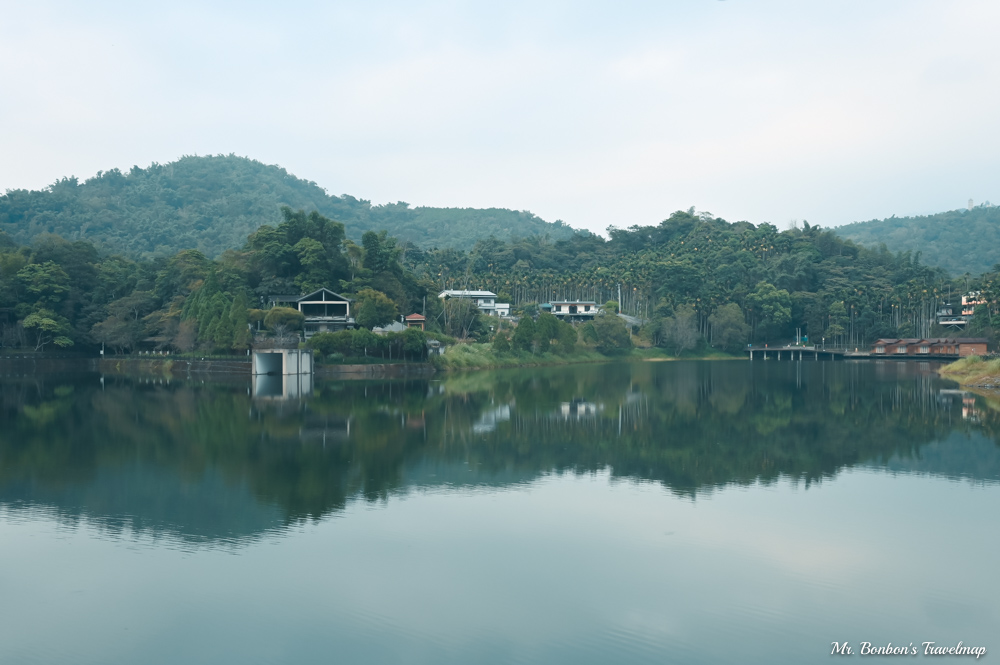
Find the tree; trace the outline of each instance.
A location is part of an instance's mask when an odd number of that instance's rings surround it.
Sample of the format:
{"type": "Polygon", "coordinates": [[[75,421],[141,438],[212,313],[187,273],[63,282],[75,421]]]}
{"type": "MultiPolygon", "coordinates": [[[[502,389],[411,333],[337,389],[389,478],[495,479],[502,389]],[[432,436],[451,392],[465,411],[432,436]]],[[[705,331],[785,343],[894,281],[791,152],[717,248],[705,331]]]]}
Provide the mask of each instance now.
{"type": "Polygon", "coordinates": [[[355,316],[358,325],[368,329],[388,324],[396,320],[398,313],[396,305],[390,298],[383,293],[370,288],[365,288],[358,292],[357,301],[360,305],[355,316]]]}
{"type": "Polygon", "coordinates": [[[304,315],[296,309],[287,307],[274,307],[268,311],[264,319],[264,323],[267,328],[273,330],[280,325],[285,327],[290,330],[300,330],[304,321],[304,315]]]}
{"type": "Polygon", "coordinates": [[[95,341],[112,348],[116,353],[121,354],[133,348],[138,340],[138,327],[134,321],[114,316],[110,316],[104,320],[94,325],[91,330],[91,335],[95,341]]]}
{"type": "Polygon", "coordinates": [[[0,325],[0,347],[7,348],[13,348],[25,346],[26,342],[25,331],[21,322],[17,322],[14,324],[4,323],[0,325]]]}
{"type": "Polygon", "coordinates": [[[519,321],[514,333],[512,340],[512,346],[516,349],[522,351],[531,352],[535,336],[535,321],[529,317],[525,317],[519,321]]]}
{"type": "Polygon", "coordinates": [[[111,347],[119,354],[124,353],[134,348],[142,338],[145,330],[144,318],[156,307],[156,302],[150,291],[134,291],[133,293],[113,301],[107,307],[108,316],[103,320],[93,325],[90,330],[90,337],[97,342],[111,347]]]}
{"type": "Polygon", "coordinates": [[[211,322],[208,327],[207,334],[203,336],[203,341],[208,342],[214,349],[225,350],[232,348],[234,336],[234,325],[229,313],[231,307],[227,308],[226,297],[221,293],[214,296],[211,306],[211,322]]]}
{"type": "Polygon", "coordinates": [[[743,348],[751,328],[745,323],[743,312],[736,303],[728,303],[717,308],[708,320],[711,327],[712,343],[726,351],[736,352],[743,348]]]}
{"type": "Polygon", "coordinates": [[[73,341],[67,336],[70,329],[68,321],[64,318],[47,309],[39,309],[29,315],[21,322],[24,329],[35,336],[35,351],[42,351],[46,345],[51,343],[63,348],[73,345],[73,341]]]}
{"type": "Polygon", "coordinates": [[[831,304],[828,311],[830,323],[824,335],[834,341],[834,344],[843,344],[846,333],[846,328],[849,318],[843,301],[836,301],[831,304]]]}
{"type": "Polygon", "coordinates": [[[578,336],[577,331],[570,323],[561,320],[559,323],[557,352],[562,355],[572,354],[575,350],[578,336]]]}
{"type": "Polygon", "coordinates": [[[200,283],[207,278],[208,274],[211,269],[210,262],[199,250],[183,250],[173,256],[163,264],[156,274],[154,289],[154,295],[161,300],[167,300],[177,294],[187,295],[195,290],[200,283]]]}
{"type": "Polygon", "coordinates": [[[362,243],[364,250],[363,266],[371,271],[375,275],[384,272],[395,272],[399,270],[398,262],[401,249],[397,247],[397,239],[388,235],[386,230],[377,233],[373,231],[366,231],[362,237],[362,243]]]}
{"type": "Polygon", "coordinates": [[[624,322],[620,317],[606,313],[595,318],[593,325],[597,339],[597,350],[606,355],[617,355],[625,352],[632,347],[631,338],[624,322]]]}
{"type": "Polygon", "coordinates": [[[695,321],[695,311],[690,305],[682,305],[676,309],[674,316],[664,319],[663,326],[663,337],[666,344],[674,349],[674,355],[678,356],[685,351],[695,349],[699,335],[695,321]]]}
{"type": "Polygon", "coordinates": [[[409,327],[402,332],[403,344],[403,352],[408,355],[411,359],[422,359],[426,357],[427,349],[426,344],[427,340],[425,332],[416,327],[409,327]]]}
{"type": "Polygon", "coordinates": [[[52,261],[47,261],[41,264],[29,264],[20,269],[17,273],[18,278],[33,301],[45,305],[53,305],[63,300],[70,290],[70,277],[61,267],[52,261]]]}
{"type": "Polygon", "coordinates": [[[329,332],[321,332],[314,335],[306,342],[307,348],[313,349],[326,356],[336,353],[349,357],[352,353],[352,344],[354,336],[354,331],[344,330],[333,333],[329,332]]]}
{"type": "Polygon", "coordinates": [[[172,345],[178,350],[184,353],[192,351],[195,347],[197,339],[197,322],[193,319],[187,319],[179,322],[176,333],[173,338],[172,345]]]}
{"type": "Polygon", "coordinates": [[[247,298],[241,291],[233,301],[228,315],[232,331],[231,349],[240,351],[248,349],[252,341],[252,337],[249,325],[249,312],[247,306],[247,298]]]}
{"type": "Polygon", "coordinates": [[[364,254],[363,248],[350,240],[345,240],[344,246],[346,258],[350,268],[350,279],[354,281],[356,273],[359,269],[363,268],[364,254]]]}
{"type": "Polygon", "coordinates": [[[379,337],[366,328],[361,328],[353,331],[352,350],[355,356],[367,356],[369,349],[374,350],[378,343],[379,337]]]}
{"type": "Polygon", "coordinates": [[[260,326],[262,325],[267,313],[267,310],[254,308],[247,309],[248,322],[254,325],[254,330],[260,330],[260,326]]]}
{"type": "Polygon", "coordinates": [[[443,330],[448,335],[464,339],[476,335],[481,335],[487,331],[487,327],[483,320],[484,316],[472,300],[463,298],[451,298],[444,300],[442,313],[444,321],[443,330]]]}
{"type": "Polygon", "coordinates": [[[967,327],[969,335],[975,337],[984,337],[989,338],[991,343],[995,344],[994,330],[992,323],[988,304],[980,304],[975,306],[973,316],[967,327]]]}
{"type": "Polygon", "coordinates": [[[506,333],[502,329],[496,333],[496,334],[492,343],[492,350],[497,355],[504,355],[510,352],[511,348],[511,343],[506,333]]]}
{"type": "Polygon", "coordinates": [[[764,280],[757,284],[755,291],[749,294],[746,300],[747,304],[759,325],[763,330],[766,340],[771,334],[775,334],[791,320],[791,301],[789,293],[783,289],[779,289],[764,280]]]}
{"type": "Polygon", "coordinates": [[[558,337],[559,331],[559,320],[552,313],[544,312],[539,315],[535,325],[535,333],[534,337],[537,344],[538,352],[544,353],[549,352],[552,340],[558,337]]]}
{"type": "Polygon", "coordinates": [[[126,296],[113,301],[108,306],[109,315],[137,322],[155,309],[157,304],[152,292],[137,290],[126,296]]]}
{"type": "Polygon", "coordinates": [[[301,291],[307,293],[323,287],[330,278],[330,271],[325,248],[319,241],[305,236],[293,246],[300,266],[300,271],[294,281],[301,291]]]}

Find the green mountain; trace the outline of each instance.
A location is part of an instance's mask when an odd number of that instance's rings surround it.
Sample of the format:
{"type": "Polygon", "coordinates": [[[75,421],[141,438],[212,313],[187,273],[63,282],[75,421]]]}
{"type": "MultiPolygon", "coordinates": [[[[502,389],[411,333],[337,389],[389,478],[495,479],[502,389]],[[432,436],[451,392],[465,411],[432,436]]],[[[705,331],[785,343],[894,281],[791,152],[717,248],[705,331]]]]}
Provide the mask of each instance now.
{"type": "Polygon", "coordinates": [[[76,177],[64,178],[42,191],[8,190],[0,199],[0,231],[5,231],[16,241],[27,244],[40,234],[53,233],[69,240],[88,240],[102,250],[146,258],[171,255],[183,249],[197,249],[212,258],[228,249],[243,247],[248,235],[264,224],[280,223],[282,205],[296,209],[315,210],[346,225],[348,236],[357,241],[366,230],[387,230],[390,235],[424,248],[471,249],[478,240],[494,236],[500,239],[548,234],[554,241],[572,236],[576,231],[560,222],[549,223],[529,213],[502,209],[411,208],[404,202],[379,206],[347,195],[331,196],[315,183],[295,177],[282,168],[239,156],[189,156],[168,164],[154,164],[145,169],[134,167],[126,173],[113,168],[81,183],[76,177]]]}
{"type": "Polygon", "coordinates": [[[893,218],[853,223],[834,229],[835,233],[858,244],[874,247],[884,244],[891,252],[910,252],[914,255],[920,254],[921,263],[943,268],[955,277],[966,274],[977,275],[990,271],[1000,260],[1000,207],[985,205],[970,209],[955,210],[926,216],[893,218]]]}

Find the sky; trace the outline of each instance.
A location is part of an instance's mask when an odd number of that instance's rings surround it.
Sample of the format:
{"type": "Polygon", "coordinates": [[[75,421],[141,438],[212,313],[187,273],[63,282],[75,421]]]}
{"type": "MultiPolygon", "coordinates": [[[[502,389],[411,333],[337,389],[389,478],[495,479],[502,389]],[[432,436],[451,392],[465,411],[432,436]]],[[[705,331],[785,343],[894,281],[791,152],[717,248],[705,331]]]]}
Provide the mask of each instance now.
{"type": "Polygon", "coordinates": [[[170,162],[184,155],[235,154],[278,165],[339,195],[345,193],[377,203],[529,210],[544,219],[601,232],[610,225],[656,224],[676,210],[694,207],[732,221],[770,222],[781,228],[803,220],[828,226],[895,215],[927,214],[1000,199],[1000,62],[995,45],[1000,27],[1000,4],[994,0],[841,0],[824,3],[774,0],[544,1],[270,2],[80,2],[0,0],[0,190],[43,188],[63,176],[92,177],[97,171],[170,162]]]}

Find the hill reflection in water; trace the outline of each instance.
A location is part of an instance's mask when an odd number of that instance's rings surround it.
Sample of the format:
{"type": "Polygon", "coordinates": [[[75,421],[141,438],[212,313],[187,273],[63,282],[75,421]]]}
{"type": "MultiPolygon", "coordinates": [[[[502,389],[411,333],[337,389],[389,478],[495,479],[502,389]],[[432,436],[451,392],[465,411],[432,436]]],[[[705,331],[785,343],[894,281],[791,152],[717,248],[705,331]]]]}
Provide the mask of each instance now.
{"type": "Polygon", "coordinates": [[[787,477],[808,485],[854,466],[988,482],[1000,481],[997,413],[981,399],[937,378],[924,363],[751,363],[734,361],[618,364],[469,373],[393,382],[320,382],[306,399],[283,401],[252,399],[249,382],[217,383],[48,375],[0,382],[3,424],[0,430],[0,502],[8,511],[51,510],[62,520],[89,520],[113,535],[125,532],[180,539],[191,544],[237,544],[342,510],[350,501],[380,502],[407,491],[513,488],[550,474],[607,472],[613,478],[660,483],[674,494],[693,497],[725,485],[767,483],[787,477]]]}

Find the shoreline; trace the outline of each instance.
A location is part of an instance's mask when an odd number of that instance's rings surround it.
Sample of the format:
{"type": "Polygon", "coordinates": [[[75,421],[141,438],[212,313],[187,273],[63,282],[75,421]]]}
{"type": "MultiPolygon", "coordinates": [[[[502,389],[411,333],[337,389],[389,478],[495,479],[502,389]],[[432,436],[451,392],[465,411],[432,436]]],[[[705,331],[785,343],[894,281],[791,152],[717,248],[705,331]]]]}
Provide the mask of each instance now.
{"type": "Polygon", "coordinates": [[[994,358],[986,360],[979,356],[968,356],[944,366],[938,370],[939,376],[956,382],[963,387],[989,390],[994,391],[1000,390],[1000,358],[994,358]]]}
{"type": "MultiPolygon", "coordinates": [[[[706,361],[746,359],[736,356],[714,353],[697,356],[676,357],[648,349],[634,349],[627,354],[608,356],[592,351],[565,357],[548,354],[499,358],[462,351],[458,354],[467,357],[444,361],[441,356],[424,363],[404,363],[398,362],[351,364],[330,364],[316,363],[314,377],[321,379],[346,380],[417,377],[431,376],[439,372],[445,373],[623,362],[668,362],[692,360],[706,361]]],[[[251,378],[252,363],[237,356],[232,359],[221,358],[145,357],[117,356],[103,357],[69,356],[61,354],[50,356],[19,353],[20,357],[0,357],[0,374],[30,374],[36,371],[53,372],[74,370],[124,376],[129,375],[181,378],[196,376],[237,377],[251,378]]]]}
{"type": "MultiPolygon", "coordinates": [[[[175,378],[209,375],[251,378],[252,364],[247,360],[206,359],[202,360],[176,358],[170,359],[122,358],[96,359],[92,361],[96,370],[111,374],[125,375],[136,374],[144,376],[169,376],[175,378]]],[[[374,363],[351,365],[330,365],[316,364],[313,377],[325,379],[346,379],[395,378],[432,375],[435,371],[434,367],[426,363],[374,363]]]]}
{"type": "Polygon", "coordinates": [[[494,354],[487,344],[472,344],[451,347],[445,355],[433,358],[431,362],[438,371],[482,370],[491,369],[507,369],[523,367],[545,367],[580,364],[598,364],[612,362],[667,362],[691,360],[748,360],[743,356],[736,356],[713,350],[707,353],[680,357],[673,356],[662,350],[648,347],[634,347],[625,353],[613,355],[605,355],[595,350],[579,351],[569,356],[562,356],[550,353],[539,354],[511,353],[499,357],[494,354]]]}

